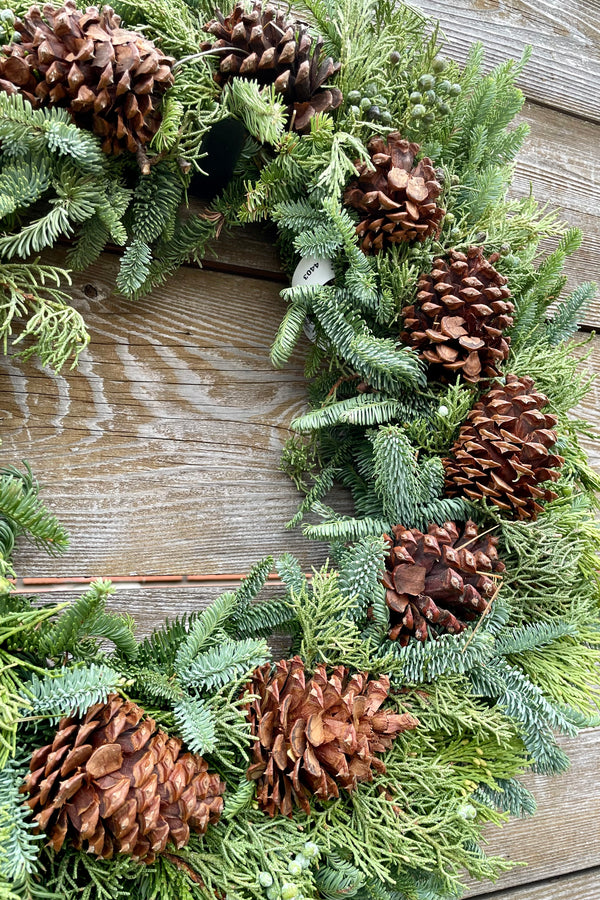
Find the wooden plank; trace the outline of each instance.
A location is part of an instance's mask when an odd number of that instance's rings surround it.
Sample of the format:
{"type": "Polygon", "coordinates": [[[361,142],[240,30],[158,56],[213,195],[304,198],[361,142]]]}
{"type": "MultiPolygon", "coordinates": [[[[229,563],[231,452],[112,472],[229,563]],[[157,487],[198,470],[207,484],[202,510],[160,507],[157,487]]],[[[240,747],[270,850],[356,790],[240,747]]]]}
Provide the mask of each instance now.
{"type": "Polygon", "coordinates": [[[560,877],[497,893],[486,894],[485,897],[491,900],[600,900],[600,868],[594,868],[582,873],[560,877]]]}
{"type": "MultiPolygon", "coordinates": [[[[243,573],[259,556],[288,550],[298,554],[306,568],[321,563],[327,550],[304,540],[299,530],[286,532],[283,525],[296,509],[297,493],[277,466],[291,419],[305,408],[305,383],[299,355],[281,372],[274,371],[268,359],[268,347],[277,327],[281,308],[275,284],[184,268],[173,286],[133,305],[109,296],[117,260],[107,255],[77,284],[74,301],[85,309],[93,334],[92,346],[77,371],[51,379],[33,363],[22,364],[4,359],[0,364],[4,441],[0,455],[9,464],[26,457],[47,491],[49,503],[71,532],[72,550],[63,559],[49,560],[31,547],[22,546],[16,560],[21,576],[243,573]],[[96,295],[92,304],[87,299],[93,288],[96,295]]],[[[597,392],[584,403],[583,414],[600,426],[597,392]]],[[[600,371],[600,338],[591,342],[593,371],[600,371]]],[[[593,462],[600,467],[598,446],[588,446],[593,462]]]]}
{"type": "MultiPolygon", "coordinates": [[[[256,276],[281,283],[287,284],[287,277],[282,271],[277,250],[275,244],[277,232],[274,226],[263,223],[245,226],[241,229],[225,230],[219,238],[210,244],[202,262],[203,267],[212,271],[227,271],[235,274],[256,276]]],[[[189,211],[196,212],[200,209],[200,204],[191,198],[189,211]]]]}
{"type": "Polygon", "coordinates": [[[447,40],[447,54],[463,62],[473,42],[480,41],[485,45],[487,62],[490,67],[510,57],[519,58],[525,46],[533,45],[533,56],[520,81],[520,85],[528,98],[563,111],[600,122],[600,108],[597,97],[597,88],[600,78],[600,10],[596,0],[564,0],[560,4],[550,0],[417,0],[411,0],[412,5],[441,20],[442,30],[447,40]]]}
{"type": "MultiPolygon", "coordinates": [[[[582,247],[566,262],[565,271],[568,276],[567,292],[584,281],[600,281],[600,126],[584,122],[553,110],[544,109],[534,104],[526,104],[521,119],[529,124],[531,131],[517,160],[515,177],[511,190],[512,196],[528,196],[531,187],[536,198],[542,203],[547,202],[550,209],[558,209],[564,221],[583,230],[582,247]]],[[[589,327],[600,327],[600,297],[597,297],[583,321],[589,327]]],[[[543,246],[544,250],[552,249],[548,243],[543,246]]]]}
{"type": "MultiPolygon", "coordinates": [[[[538,807],[534,818],[514,819],[501,829],[495,827],[487,829],[488,852],[500,854],[515,862],[525,862],[527,867],[517,867],[501,876],[493,887],[497,890],[540,880],[600,865],[600,825],[597,814],[600,797],[600,775],[597,762],[600,757],[600,729],[587,729],[576,738],[561,738],[559,742],[571,759],[571,767],[567,773],[556,778],[527,774],[522,781],[534,794],[538,807]]],[[[491,886],[470,881],[471,889],[466,896],[473,897],[488,893],[491,886]]]]}
{"type": "Polygon", "coordinates": [[[32,548],[22,547],[16,560],[20,575],[55,576],[244,572],[259,557],[288,550],[298,554],[306,567],[324,560],[325,548],[307,543],[298,529],[288,533],[283,526],[296,509],[297,492],[277,466],[290,421],[305,408],[306,389],[300,354],[280,373],[272,368],[267,351],[276,331],[282,308],[277,284],[185,268],[165,289],[133,305],[110,295],[118,261],[108,254],[76,283],[74,302],[85,313],[93,335],[91,350],[82,358],[78,370],[51,378],[37,366],[3,359],[0,364],[3,418],[1,457],[9,464],[28,458],[42,484],[46,484],[49,504],[69,529],[73,548],[64,559],[47,560],[32,548]]]}
{"type": "MultiPolygon", "coordinates": [[[[146,586],[115,584],[116,591],[107,604],[108,608],[114,612],[125,613],[133,616],[137,625],[137,636],[141,638],[147,636],[153,629],[167,620],[171,621],[186,614],[203,610],[223,592],[239,587],[239,582],[225,582],[221,585],[189,584],[175,587],[164,585],[146,586]]],[[[70,602],[82,594],[88,588],[85,584],[78,588],[74,586],[67,589],[31,591],[45,602],[55,603],[70,602]]],[[[284,658],[289,651],[289,639],[282,634],[273,636],[268,640],[274,656],[284,658]]],[[[259,600],[265,602],[283,595],[282,585],[267,584],[260,593],[259,600]]]]}

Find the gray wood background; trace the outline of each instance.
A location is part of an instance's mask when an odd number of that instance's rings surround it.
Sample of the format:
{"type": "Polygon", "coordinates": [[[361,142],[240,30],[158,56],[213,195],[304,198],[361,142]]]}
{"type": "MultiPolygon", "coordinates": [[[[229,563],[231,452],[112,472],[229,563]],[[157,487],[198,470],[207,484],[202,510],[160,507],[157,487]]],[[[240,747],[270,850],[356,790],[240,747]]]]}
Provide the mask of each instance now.
{"type": "MultiPolygon", "coordinates": [[[[267,353],[282,312],[279,290],[284,279],[267,235],[249,230],[243,238],[221,239],[218,257],[208,256],[202,270],[186,267],[160,291],[133,305],[110,295],[118,261],[109,253],[75,282],[73,304],[85,314],[93,339],[77,370],[52,378],[33,363],[0,360],[1,460],[6,464],[27,458],[45,488],[45,498],[71,532],[72,548],[62,559],[48,559],[25,545],[18,552],[19,588],[61,598],[74,596],[91,577],[113,577],[118,588],[112,606],[133,613],[144,631],[165,617],[204,606],[262,555],[293,551],[307,568],[325,559],[325,549],[282,527],[297,506],[294,489],[278,470],[279,456],[291,419],[305,408],[305,389],[300,354],[280,373],[271,368],[267,353]]],[[[413,0],[418,7],[441,18],[450,55],[462,61],[472,40],[482,39],[491,65],[532,43],[535,54],[520,83],[528,99],[523,115],[532,131],[517,166],[514,195],[533,191],[585,232],[584,244],[569,266],[570,284],[600,277],[600,3],[595,0],[536,0],[413,0]]],[[[540,805],[536,818],[489,830],[489,849],[525,863],[490,885],[471,885],[469,896],[514,900],[600,900],[600,730],[589,729],[576,741],[562,742],[572,758],[571,772],[558,779],[528,776],[540,805]]],[[[581,411],[600,426],[597,387],[581,411]]],[[[600,338],[591,337],[589,367],[600,372],[600,338]]],[[[581,327],[589,332],[600,326],[600,304],[598,300],[581,327]]],[[[593,463],[600,467],[600,445],[588,444],[593,463]]]]}

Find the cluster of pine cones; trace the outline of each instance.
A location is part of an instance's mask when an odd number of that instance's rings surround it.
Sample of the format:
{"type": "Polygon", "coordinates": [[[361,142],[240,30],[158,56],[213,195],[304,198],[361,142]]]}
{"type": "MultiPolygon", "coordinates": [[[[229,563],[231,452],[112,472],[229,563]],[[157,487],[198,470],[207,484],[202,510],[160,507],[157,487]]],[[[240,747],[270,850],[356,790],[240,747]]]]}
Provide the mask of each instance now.
{"type": "MultiPolygon", "coordinates": [[[[191,831],[201,834],[221,817],[225,785],[200,756],[183,751],[181,741],[166,734],[138,705],[115,694],[89,708],[85,715],[62,718],[52,743],[37,749],[30,759],[30,771],[21,789],[39,830],[46,834],[49,844],[57,853],[65,842],[105,860],[122,853],[148,865],[172,842],[177,849],[187,845],[191,831]]],[[[352,675],[341,665],[328,674],[321,664],[310,677],[300,657],[258,667],[245,689],[253,698],[246,710],[254,741],[253,760],[246,777],[258,783],[257,801],[265,813],[291,816],[295,804],[309,814],[309,798],[326,799],[339,796],[339,789],[354,790],[360,782],[373,780],[373,772],[384,773],[386,768],[378,755],[388,750],[397,734],[418,726],[416,717],[382,708],[391,686],[385,676],[370,680],[366,673],[352,675]]]]}
{"type": "MultiPolygon", "coordinates": [[[[137,152],[152,139],[161,124],[163,95],[174,83],[173,69],[174,61],[141,34],[121,27],[121,20],[109,6],[78,9],[74,0],[67,0],[63,7],[34,6],[14,24],[19,40],[3,47],[0,57],[0,90],[10,94],[19,93],[36,108],[49,105],[67,108],[76,124],[99,135],[105,153],[137,152]]],[[[274,7],[255,0],[251,10],[241,1],[226,18],[220,13],[204,27],[216,40],[202,43],[198,51],[216,56],[215,80],[221,86],[234,77],[251,78],[263,85],[273,85],[289,112],[291,126],[298,132],[306,132],[314,115],[336,109],[343,99],[339,89],[326,83],[341,65],[323,54],[323,39],[313,40],[306,27],[274,7]]]]}

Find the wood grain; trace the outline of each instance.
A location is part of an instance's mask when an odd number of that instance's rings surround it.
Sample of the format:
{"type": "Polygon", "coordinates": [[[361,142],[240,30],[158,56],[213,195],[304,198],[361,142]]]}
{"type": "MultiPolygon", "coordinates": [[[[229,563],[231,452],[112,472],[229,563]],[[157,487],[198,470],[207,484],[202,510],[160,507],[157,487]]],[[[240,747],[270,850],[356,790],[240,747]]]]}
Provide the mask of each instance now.
{"type": "MultiPolygon", "coordinates": [[[[517,160],[515,176],[511,190],[512,196],[527,196],[531,189],[541,203],[547,203],[550,209],[560,210],[561,216],[569,225],[579,227],[583,233],[582,247],[566,262],[565,271],[568,277],[567,292],[586,280],[600,282],[600,159],[599,146],[600,128],[596,125],[578,120],[553,110],[544,109],[534,104],[527,104],[520,119],[527,122],[531,131],[517,160]]],[[[589,327],[600,327],[600,297],[597,296],[583,322],[589,327]]],[[[551,249],[551,244],[542,245],[544,251],[551,249]]]]}
{"type": "Polygon", "coordinates": [[[594,868],[580,874],[563,876],[517,888],[483,895],[491,900],[600,900],[600,868],[594,868]]]}
{"type": "Polygon", "coordinates": [[[291,419],[305,409],[306,387],[299,355],[281,372],[273,370],[267,354],[282,312],[277,285],[269,282],[184,268],[166,290],[133,304],[109,296],[118,260],[107,254],[75,286],[74,301],[86,316],[93,335],[91,349],[82,357],[78,370],[52,378],[34,365],[1,360],[2,458],[11,463],[27,457],[42,484],[48,485],[48,502],[70,531],[73,550],[64,558],[46,561],[34,549],[23,547],[16,558],[20,575],[104,575],[243,572],[259,557],[288,550],[299,555],[304,565],[320,563],[326,549],[305,542],[299,530],[287,533],[283,525],[296,510],[296,490],[277,466],[291,419]]]}
{"type": "MultiPolygon", "coordinates": [[[[600,729],[584,730],[576,739],[561,739],[560,743],[571,759],[571,769],[565,774],[555,778],[527,774],[522,780],[535,796],[538,808],[534,818],[514,819],[501,829],[488,829],[488,852],[498,853],[515,862],[525,862],[528,866],[515,868],[501,876],[494,886],[496,890],[535,881],[600,865],[600,840],[597,812],[600,801],[600,775],[598,771],[598,761],[600,753],[600,729]]],[[[466,896],[473,897],[489,892],[489,886],[475,884],[466,896]]]]}
{"type": "Polygon", "coordinates": [[[432,0],[410,0],[412,5],[441,20],[442,30],[448,42],[446,48],[447,54],[463,62],[472,43],[478,39],[485,45],[488,67],[498,64],[508,57],[519,58],[525,46],[532,45],[534,54],[519,83],[527,97],[548,106],[598,122],[600,118],[597,89],[600,78],[600,10],[596,0],[563,0],[559,3],[549,0],[432,0]]]}

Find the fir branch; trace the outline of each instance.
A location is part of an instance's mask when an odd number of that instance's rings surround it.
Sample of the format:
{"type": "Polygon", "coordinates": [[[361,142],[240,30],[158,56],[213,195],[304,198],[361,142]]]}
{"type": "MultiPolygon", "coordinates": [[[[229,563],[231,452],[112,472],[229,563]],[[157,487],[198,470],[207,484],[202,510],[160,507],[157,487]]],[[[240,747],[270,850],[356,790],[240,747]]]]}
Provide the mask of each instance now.
{"type": "Polygon", "coordinates": [[[38,496],[38,488],[28,467],[24,473],[12,467],[0,469],[0,513],[8,522],[15,534],[26,533],[30,535],[36,545],[52,555],[58,555],[68,547],[68,536],[56,518],[45,506],[38,496]]]}
{"type": "Polygon", "coordinates": [[[565,621],[555,620],[551,622],[539,622],[512,629],[504,632],[500,635],[496,644],[496,652],[503,656],[517,655],[532,650],[540,649],[553,643],[560,638],[568,635],[577,636],[578,632],[576,625],[565,621]]]}
{"type": "Polygon", "coordinates": [[[193,753],[204,754],[214,752],[216,745],[215,718],[212,711],[202,699],[187,697],[178,702],[173,708],[176,723],[183,739],[193,753]]]}
{"type": "Polygon", "coordinates": [[[152,252],[146,241],[136,237],[127,247],[121,259],[119,271],[116,281],[116,285],[119,291],[126,296],[135,295],[146,282],[150,273],[150,265],[152,258],[152,252]]]}
{"type": "Polygon", "coordinates": [[[356,621],[365,618],[367,611],[374,604],[381,593],[382,587],[380,581],[381,575],[384,569],[387,546],[382,536],[362,538],[344,552],[340,560],[339,573],[339,585],[341,593],[355,602],[351,614],[356,621]]]}
{"type": "Polygon", "coordinates": [[[220,637],[238,604],[238,598],[234,592],[226,592],[218,597],[213,603],[202,612],[194,622],[186,638],[181,645],[175,657],[174,666],[175,670],[182,679],[187,678],[191,666],[198,657],[207,647],[211,647],[218,642],[220,637]]]}
{"type": "Polygon", "coordinates": [[[32,821],[30,808],[23,803],[23,797],[19,790],[24,780],[27,769],[25,765],[20,765],[12,759],[0,772],[0,877],[17,883],[23,878],[38,871],[41,835],[34,833],[36,823],[32,821]]]}
{"type": "Polygon", "coordinates": [[[99,580],[92,583],[88,591],[64,610],[56,622],[45,634],[40,644],[39,652],[49,657],[58,658],[66,652],[77,658],[85,642],[91,638],[111,641],[119,653],[133,660],[137,653],[137,643],[134,636],[135,623],[132,617],[108,612],[106,608],[106,601],[115,592],[111,582],[106,580],[99,580]]]}
{"type": "Polygon", "coordinates": [[[221,641],[219,645],[194,656],[185,670],[179,669],[179,677],[183,685],[200,690],[218,690],[230,682],[242,680],[255,668],[265,662],[269,655],[267,644],[263,639],[253,639],[247,638],[237,641],[226,639],[221,641]]]}
{"type": "Polygon", "coordinates": [[[533,816],[537,807],[533,794],[516,779],[499,779],[494,788],[481,783],[472,798],[516,817],[533,816]]]}
{"type": "Polygon", "coordinates": [[[293,592],[300,593],[306,584],[306,580],[299,562],[292,554],[286,553],[276,561],[275,566],[280,578],[290,594],[293,592]]]}
{"type": "Polygon", "coordinates": [[[23,706],[27,716],[47,718],[51,724],[56,724],[62,716],[76,715],[83,716],[88,708],[98,702],[105,702],[109,694],[117,691],[122,682],[122,678],[117,672],[105,665],[98,665],[91,663],[88,667],[63,668],[48,674],[41,679],[35,672],[25,687],[23,699],[23,706]]]}
{"type": "Polygon", "coordinates": [[[551,344],[557,344],[567,340],[573,336],[597,293],[597,285],[592,282],[587,282],[578,286],[566,299],[562,301],[554,315],[545,327],[544,338],[551,344]]]}
{"type": "Polygon", "coordinates": [[[294,614],[287,599],[280,598],[268,600],[251,605],[237,623],[235,633],[236,638],[264,637],[268,638],[275,631],[283,629],[288,630],[294,620],[294,614]]]}

